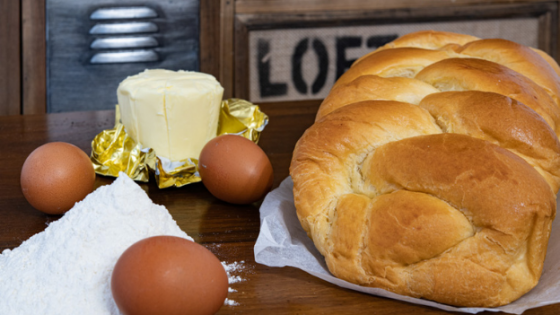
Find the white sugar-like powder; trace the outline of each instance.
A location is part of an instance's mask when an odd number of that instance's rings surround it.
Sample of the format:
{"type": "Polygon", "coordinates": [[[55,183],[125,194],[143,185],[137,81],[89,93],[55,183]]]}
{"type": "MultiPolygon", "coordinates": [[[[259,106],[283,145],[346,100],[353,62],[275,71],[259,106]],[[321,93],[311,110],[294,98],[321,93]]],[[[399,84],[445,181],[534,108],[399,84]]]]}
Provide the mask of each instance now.
{"type": "Polygon", "coordinates": [[[71,314],[88,315],[120,314],[112,297],[110,286],[110,279],[113,268],[120,255],[132,244],[144,238],[159,235],[171,235],[193,240],[180,229],[165,207],[153,204],[144,191],[122,172],[112,185],[101,187],[77,204],[60,219],[49,224],[44,231],[33,236],[13,250],[4,250],[0,256],[0,314],[37,314],[48,315],[71,314]]]}
{"type": "MultiPolygon", "coordinates": [[[[230,285],[238,282],[245,281],[245,279],[238,275],[234,275],[233,273],[240,271],[244,269],[244,261],[240,261],[242,262],[234,262],[229,264],[225,262],[221,262],[226,272],[228,277],[228,281],[230,285]]],[[[231,306],[237,306],[240,304],[234,300],[227,298],[224,302],[224,305],[231,306]]],[[[228,291],[229,293],[233,292],[237,292],[238,291],[230,287],[228,287],[228,291]]]]}

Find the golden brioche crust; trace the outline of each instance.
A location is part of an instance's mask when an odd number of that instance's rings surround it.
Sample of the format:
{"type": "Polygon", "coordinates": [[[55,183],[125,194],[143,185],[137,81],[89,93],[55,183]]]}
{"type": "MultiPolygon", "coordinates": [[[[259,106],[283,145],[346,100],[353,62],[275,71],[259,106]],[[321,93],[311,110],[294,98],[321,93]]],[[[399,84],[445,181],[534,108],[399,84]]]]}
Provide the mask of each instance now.
{"type": "Polygon", "coordinates": [[[333,88],[329,94],[324,100],[317,114],[317,119],[337,109],[346,105],[366,100],[390,100],[415,104],[419,104],[422,99],[430,94],[439,92],[440,91],[428,84],[418,80],[402,77],[392,77],[386,78],[375,75],[363,75],[347,84],[341,85],[337,88],[333,88]]]}
{"type": "Polygon", "coordinates": [[[425,31],[421,31],[404,35],[370,53],[363,56],[355,61],[358,62],[372,54],[387,49],[405,47],[412,47],[435,50],[440,49],[444,50],[451,45],[453,47],[456,45],[464,45],[468,43],[480,39],[469,35],[438,31],[427,30],[425,31]]]}
{"type": "Polygon", "coordinates": [[[560,95],[560,81],[558,81],[558,75],[552,65],[544,59],[543,56],[533,49],[507,40],[499,39],[485,39],[470,42],[467,44],[458,48],[456,52],[462,55],[479,58],[503,65],[512,70],[525,76],[546,90],[549,95],[554,99],[556,105],[560,104],[557,96],[560,95]]]}
{"type": "Polygon", "coordinates": [[[331,273],[339,278],[362,285],[382,288],[397,293],[459,306],[494,307],[512,302],[535,286],[541,274],[556,203],[555,195],[560,187],[560,145],[557,134],[560,130],[560,80],[557,63],[542,56],[542,52],[503,40],[481,40],[471,36],[442,32],[427,31],[406,35],[359,59],[337,82],[319,109],[315,124],[308,129],[296,144],[290,169],[294,185],[294,200],[300,222],[324,257],[331,273]]]}
{"type": "Polygon", "coordinates": [[[425,82],[437,88],[441,91],[467,91],[471,90],[493,92],[508,96],[526,105],[538,113],[550,126],[554,130],[560,131],[560,109],[542,87],[526,77],[504,66],[488,61],[480,59],[462,58],[450,58],[424,68],[415,78],[425,82]]]}
{"type": "Polygon", "coordinates": [[[394,49],[377,52],[362,60],[358,61],[335,82],[333,89],[340,85],[348,83],[361,76],[370,74],[385,77],[413,77],[422,69],[432,64],[455,55],[446,51],[431,50],[416,48],[396,48],[394,49]]]}

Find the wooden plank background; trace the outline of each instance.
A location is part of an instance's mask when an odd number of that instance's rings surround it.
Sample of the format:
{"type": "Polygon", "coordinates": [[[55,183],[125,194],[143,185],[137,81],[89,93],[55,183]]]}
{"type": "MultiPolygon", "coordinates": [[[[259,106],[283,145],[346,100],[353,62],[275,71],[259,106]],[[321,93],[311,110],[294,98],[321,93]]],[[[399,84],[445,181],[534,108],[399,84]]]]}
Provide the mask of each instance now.
{"type": "MultiPolygon", "coordinates": [[[[377,0],[347,0],[343,1],[309,0],[236,0],[233,10],[229,7],[225,8],[224,3],[230,4],[230,0],[222,0],[219,8],[213,8],[220,17],[220,29],[227,32],[227,36],[222,32],[220,47],[222,54],[214,53],[219,59],[205,59],[209,62],[219,65],[218,78],[226,90],[225,94],[243,98],[247,96],[247,82],[248,78],[247,61],[247,18],[254,18],[259,16],[264,19],[281,20],[286,17],[291,18],[295,16],[299,18],[301,23],[310,17],[316,20],[322,15],[326,18],[353,15],[357,12],[366,12],[394,10],[414,11],[414,7],[435,14],[445,11],[449,14],[451,8],[486,6],[492,5],[496,7],[505,6],[514,6],[520,4],[540,6],[545,6],[552,3],[559,4],[559,1],[536,0],[532,1],[514,0],[465,0],[461,1],[433,0],[420,1],[410,0],[395,0],[391,1],[377,0]],[[235,55],[232,60],[230,53],[232,50],[235,55]],[[231,30],[236,30],[231,36],[231,30]],[[233,45],[228,41],[233,41],[233,45]]],[[[554,45],[560,41],[560,32],[542,27],[539,40],[542,47],[554,47],[554,50],[558,51],[554,45]]],[[[551,21],[557,21],[560,16],[558,12],[553,15],[541,16],[541,26],[552,25],[551,21]]],[[[201,56],[209,52],[201,48],[201,56]]],[[[208,27],[217,27],[210,25],[202,25],[201,29],[208,27]]],[[[558,61],[558,53],[554,56],[558,61]]],[[[206,47],[212,49],[216,48],[206,47]]]]}
{"type": "Polygon", "coordinates": [[[359,11],[389,9],[416,8],[423,8],[430,7],[436,9],[443,6],[459,6],[476,5],[524,3],[537,2],[557,2],[559,1],[536,0],[462,0],[458,1],[442,0],[393,0],[389,1],[383,0],[348,0],[340,1],[318,0],[235,0],[235,9],[236,13],[247,14],[272,13],[293,13],[310,12],[333,11],[359,11]]]}
{"type": "MultiPolygon", "coordinates": [[[[538,34],[537,42],[528,45],[537,47],[553,56],[557,55],[556,41],[550,39],[558,34],[552,30],[557,29],[557,16],[552,16],[552,12],[557,13],[559,3],[549,2],[523,3],[518,2],[513,4],[508,3],[461,6],[418,7],[413,10],[401,9],[387,9],[355,11],[294,12],[248,14],[236,13],[235,54],[235,73],[234,80],[235,96],[258,103],[288,101],[289,96],[293,102],[298,102],[304,99],[317,99],[325,95],[301,95],[300,100],[291,83],[288,94],[279,97],[265,100],[255,95],[258,85],[255,74],[254,64],[250,65],[249,60],[255,60],[255,47],[250,48],[248,32],[271,31],[279,30],[277,34],[282,33],[286,34],[308,28],[311,31],[320,27],[332,28],[373,25],[380,28],[394,26],[415,25],[436,22],[448,22],[452,23],[463,21],[465,27],[476,24],[479,32],[485,28],[480,24],[494,20],[508,20],[508,24],[523,18],[531,18],[538,21],[538,34]],[[252,68],[253,78],[250,82],[249,68],[252,68]],[[472,17],[476,17],[478,21],[472,21],[472,17]]],[[[290,66],[285,64],[291,51],[280,56],[278,50],[286,52],[286,46],[290,46],[287,34],[283,41],[280,34],[276,39],[284,45],[269,54],[269,60],[274,57],[284,57],[284,63],[281,68],[276,68],[272,70],[276,78],[285,83],[290,66]]],[[[466,31],[449,29],[449,31],[465,32],[477,36],[484,37],[484,31],[477,34],[466,31]]],[[[533,31],[529,37],[537,35],[537,30],[533,31]]],[[[519,41],[525,35],[516,34],[519,41]]],[[[323,94],[331,88],[327,86],[323,91],[323,94]]],[[[505,23],[500,22],[501,27],[505,28],[505,23]]],[[[437,25],[428,27],[437,29],[437,25]]],[[[333,82],[331,77],[328,82],[333,82]]]]}
{"type": "Polygon", "coordinates": [[[8,0],[0,0],[0,115],[15,115],[20,114],[21,93],[20,76],[20,6],[18,1],[8,0]]]}
{"type": "Polygon", "coordinates": [[[46,36],[45,27],[46,23],[45,14],[45,0],[21,0],[22,6],[22,54],[23,58],[22,69],[22,114],[41,114],[46,112],[46,36]]]}
{"type": "Polygon", "coordinates": [[[200,71],[206,73],[210,74],[218,78],[220,74],[220,13],[220,4],[221,0],[208,0],[200,2],[200,21],[201,25],[200,30],[200,71]]]}
{"type": "MultiPolygon", "coordinates": [[[[430,8],[470,6],[496,4],[531,3],[560,3],[560,0],[464,0],[460,1],[438,0],[417,1],[413,0],[349,0],[341,1],[319,0],[200,0],[201,31],[200,42],[200,70],[215,76],[225,87],[225,97],[236,96],[241,89],[235,87],[237,75],[245,71],[238,63],[235,50],[244,49],[239,45],[237,36],[245,31],[236,29],[237,16],[263,14],[273,15],[330,12],[343,12],[373,10],[430,8]]],[[[46,112],[46,77],[45,0],[0,0],[0,115],[34,114],[46,112]]],[[[558,31],[544,33],[541,39],[545,44],[552,36],[559,42],[558,31]]],[[[541,17],[545,19],[558,19],[559,13],[554,16],[541,17]]]]}

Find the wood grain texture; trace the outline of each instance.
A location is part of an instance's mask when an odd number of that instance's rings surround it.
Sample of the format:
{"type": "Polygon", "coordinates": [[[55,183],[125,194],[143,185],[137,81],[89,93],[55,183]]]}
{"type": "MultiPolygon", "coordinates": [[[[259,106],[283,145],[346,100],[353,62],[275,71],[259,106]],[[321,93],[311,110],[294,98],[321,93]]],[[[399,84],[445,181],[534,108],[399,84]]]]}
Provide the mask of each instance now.
{"type": "Polygon", "coordinates": [[[219,80],[224,88],[224,98],[229,98],[233,96],[234,88],[234,43],[235,39],[234,34],[234,17],[235,13],[234,8],[234,0],[221,0],[220,9],[220,72],[218,80],[219,80]]]}
{"type": "Polygon", "coordinates": [[[236,17],[235,20],[235,42],[234,46],[235,56],[234,69],[235,81],[234,86],[235,92],[234,94],[236,98],[249,99],[249,38],[248,25],[236,17]]]}
{"type": "Polygon", "coordinates": [[[21,93],[20,84],[20,7],[19,1],[9,0],[0,0],[0,115],[16,115],[20,114],[21,93]]]}
{"type": "Polygon", "coordinates": [[[45,0],[21,0],[22,10],[22,87],[23,91],[22,114],[42,114],[46,113],[46,33],[45,0]]]}
{"type": "MultiPolygon", "coordinates": [[[[253,249],[260,225],[259,204],[240,206],[224,203],[215,198],[199,183],[176,189],[159,190],[152,177],[151,182],[140,184],[154,202],[165,206],[183,230],[214,253],[221,260],[229,263],[243,261],[244,269],[235,274],[245,280],[229,285],[237,292],[230,292],[227,297],[238,302],[238,306],[223,306],[217,314],[372,314],[385,315],[408,314],[449,314],[440,310],[360,293],[335,286],[295,268],[275,268],[257,264],[254,259],[253,249]]],[[[60,218],[56,216],[47,216],[33,209],[25,200],[19,186],[19,172],[28,154],[38,146],[50,141],[64,141],[73,143],[89,154],[91,140],[99,131],[112,127],[114,122],[114,111],[89,112],[0,117],[0,147],[5,148],[0,155],[0,250],[17,247],[25,240],[46,228],[46,224],[60,218]]],[[[261,109],[270,116],[270,122],[264,131],[259,144],[271,159],[275,172],[275,188],[288,174],[288,168],[294,145],[306,128],[312,124],[319,104],[313,101],[266,104],[261,109]]],[[[529,315],[551,315],[560,313],[560,303],[527,311],[529,315]]],[[[97,176],[96,187],[112,183],[113,178],[97,176]]]]}
{"type": "Polygon", "coordinates": [[[445,6],[460,6],[486,4],[524,3],[551,2],[546,0],[535,0],[531,1],[525,0],[463,0],[459,1],[439,0],[425,0],[421,1],[413,0],[395,0],[391,1],[381,0],[354,0],[336,1],[314,0],[237,0],[235,7],[236,13],[243,14],[274,13],[290,13],[321,11],[351,11],[355,10],[359,11],[366,10],[391,9],[404,9],[428,7],[436,9],[445,6]]]}
{"type": "Polygon", "coordinates": [[[220,75],[220,6],[221,0],[208,0],[200,2],[200,71],[206,73],[210,74],[218,78],[220,75]]]}
{"type": "MultiPolygon", "coordinates": [[[[403,24],[403,23],[466,20],[476,18],[477,20],[518,18],[527,17],[542,17],[540,28],[552,28],[557,27],[556,19],[551,17],[551,12],[558,12],[558,2],[540,2],[530,3],[518,1],[514,3],[494,4],[490,2],[475,6],[453,6],[431,7],[419,6],[412,8],[394,8],[365,10],[314,11],[284,12],[280,14],[276,12],[246,13],[236,11],[236,18],[250,30],[260,29],[284,29],[308,27],[340,27],[354,25],[403,24]]],[[[549,35],[545,31],[544,36],[549,35]]]]}

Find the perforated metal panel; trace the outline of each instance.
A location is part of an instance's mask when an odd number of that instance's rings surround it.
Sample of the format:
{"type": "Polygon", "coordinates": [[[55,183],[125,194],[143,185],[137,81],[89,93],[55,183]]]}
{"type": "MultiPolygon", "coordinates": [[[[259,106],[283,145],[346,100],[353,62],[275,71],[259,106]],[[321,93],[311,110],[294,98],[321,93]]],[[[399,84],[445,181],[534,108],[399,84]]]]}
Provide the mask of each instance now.
{"type": "Polygon", "coordinates": [[[113,1],[105,0],[80,1],[70,0],[47,0],[47,112],[60,112],[107,109],[113,109],[117,101],[116,90],[119,83],[128,76],[138,73],[146,69],[162,68],[174,70],[199,70],[199,0],[183,0],[179,1],[167,0],[134,1],[128,0],[113,1]]]}

